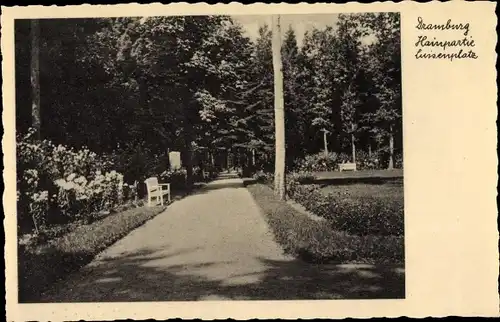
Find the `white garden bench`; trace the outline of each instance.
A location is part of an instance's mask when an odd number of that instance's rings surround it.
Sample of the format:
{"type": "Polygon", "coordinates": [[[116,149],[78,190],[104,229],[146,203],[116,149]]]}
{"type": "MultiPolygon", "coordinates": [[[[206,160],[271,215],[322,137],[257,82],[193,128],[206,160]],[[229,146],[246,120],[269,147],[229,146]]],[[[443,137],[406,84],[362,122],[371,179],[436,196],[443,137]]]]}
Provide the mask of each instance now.
{"type": "Polygon", "coordinates": [[[170,188],[170,184],[169,183],[163,184],[159,184],[157,177],[153,177],[149,178],[144,181],[146,185],[147,189],[148,199],[148,206],[152,206],[152,201],[154,198],[158,202],[159,199],[161,205],[165,204],[164,203],[164,196],[167,195],[169,204],[171,200],[170,188]]]}
{"type": "Polygon", "coordinates": [[[340,163],[339,166],[339,170],[342,171],[356,171],[356,163],[340,163]]]}

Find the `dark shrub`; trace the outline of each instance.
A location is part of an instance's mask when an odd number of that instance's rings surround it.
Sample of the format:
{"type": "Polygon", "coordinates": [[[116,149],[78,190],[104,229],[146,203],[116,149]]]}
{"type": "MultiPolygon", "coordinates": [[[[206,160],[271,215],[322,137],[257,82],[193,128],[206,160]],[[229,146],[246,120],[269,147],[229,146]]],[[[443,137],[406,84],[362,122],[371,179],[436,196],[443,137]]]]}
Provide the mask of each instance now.
{"type": "Polygon", "coordinates": [[[394,163],[395,168],[402,169],[403,169],[403,156],[402,152],[398,152],[400,153],[395,154],[395,165],[394,163]]]}
{"type": "Polygon", "coordinates": [[[286,181],[291,183],[296,182],[300,184],[310,184],[314,182],[316,178],[313,174],[309,172],[302,171],[300,172],[294,172],[288,175],[286,179],[286,181]]]}
{"type": "Polygon", "coordinates": [[[271,173],[266,172],[262,171],[258,171],[253,175],[253,179],[257,182],[262,183],[269,183],[267,184],[273,183],[274,179],[274,175],[271,173]]]}
{"type": "Polygon", "coordinates": [[[249,165],[251,166],[246,166],[242,167],[242,170],[240,174],[242,176],[240,177],[249,178],[253,177],[256,172],[256,170],[255,166],[253,166],[249,165]]]}
{"type": "MultiPolygon", "coordinates": [[[[174,170],[164,171],[164,172],[160,174],[159,179],[160,183],[170,183],[171,185],[171,189],[177,189],[181,190],[186,189],[186,170],[184,169],[180,169],[178,170],[174,170]]],[[[193,175],[196,176],[196,172],[194,172],[193,175]]]]}
{"type": "Polygon", "coordinates": [[[378,154],[373,152],[370,156],[367,152],[360,150],[361,151],[356,151],[356,165],[358,170],[363,170],[380,169],[380,159],[378,154]]]}

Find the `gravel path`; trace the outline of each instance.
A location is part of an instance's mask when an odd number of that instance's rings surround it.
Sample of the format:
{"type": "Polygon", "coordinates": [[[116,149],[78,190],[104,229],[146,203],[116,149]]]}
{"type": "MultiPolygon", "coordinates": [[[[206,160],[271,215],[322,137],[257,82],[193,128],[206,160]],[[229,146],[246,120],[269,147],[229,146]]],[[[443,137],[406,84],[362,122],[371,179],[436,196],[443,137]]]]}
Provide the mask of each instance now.
{"type": "Polygon", "coordinates": [[[44,295],[45,301],[121,301],[144,300],[197,299],[220,297],[216,289],[236,285],[250,283],[256,279],[258,274],[266,270],[265,260],[291,260],[283,255],[281,248],[274,242],[260,211],[241,180],[234,178],[214,181],[194,194],[174,203],[164,212],[134,231],[99,255],[94,261],[44,295]]]}
{"type": "Polygon", "coordinates": [[[280,247],[275,243],[259,207],[243,184],[242,179],[230,178],[214,181],[194,194],[175,202],[164,212],[134,231],[102,253],[87,266],[57,284],[42,296],[42,302],[93,302],[223,300],[271,300],[288,299],[404,297],[404,284],[396,271],[365,266],[357,267],[346,265],[313,265],[304,263],[285,255],[280,247]]]}

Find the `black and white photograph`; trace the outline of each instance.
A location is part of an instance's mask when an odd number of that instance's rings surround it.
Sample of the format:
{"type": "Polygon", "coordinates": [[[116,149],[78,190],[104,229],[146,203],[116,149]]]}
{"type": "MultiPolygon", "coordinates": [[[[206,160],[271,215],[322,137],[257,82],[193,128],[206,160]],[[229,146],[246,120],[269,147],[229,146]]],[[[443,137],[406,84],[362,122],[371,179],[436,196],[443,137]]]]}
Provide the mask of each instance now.
{"type": "Polygon", "coordinates": [[[124,16],[120,17],[18,19],[14,20],[17,214],[18,303],[153,302],[174,301],[392,299],[405,299],[405,239],[403,126],[400,12],[344,12],[317,14],[124,16]]]}

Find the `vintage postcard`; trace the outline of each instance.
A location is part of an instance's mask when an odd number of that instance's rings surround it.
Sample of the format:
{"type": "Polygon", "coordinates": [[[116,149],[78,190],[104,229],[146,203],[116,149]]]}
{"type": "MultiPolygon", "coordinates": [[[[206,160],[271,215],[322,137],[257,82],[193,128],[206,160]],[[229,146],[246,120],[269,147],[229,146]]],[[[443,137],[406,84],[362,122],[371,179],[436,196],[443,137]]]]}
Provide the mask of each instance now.
{"type": "Polygon", "coordinates": [[[6,284],[7,320],[14,321],[198,318],[203,319],[394,317],[498,316],[498,238],[496,202],[497,173],[496,36],[495,2],[455,2],[403,3],[356,4],[149,4],[2,7],[3,135],[6,284]]]}

